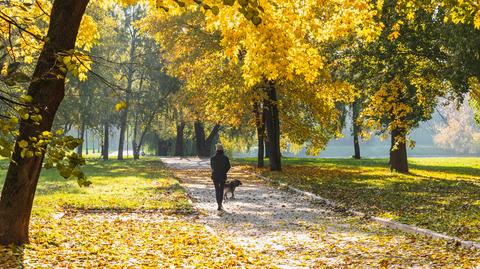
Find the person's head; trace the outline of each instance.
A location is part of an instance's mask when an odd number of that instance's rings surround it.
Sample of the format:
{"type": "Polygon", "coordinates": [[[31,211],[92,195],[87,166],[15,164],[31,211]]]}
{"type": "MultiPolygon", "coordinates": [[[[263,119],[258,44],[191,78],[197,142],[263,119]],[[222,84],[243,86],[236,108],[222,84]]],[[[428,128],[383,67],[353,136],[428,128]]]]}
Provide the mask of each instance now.
{"type": "Polygon", "coordinates": [[[219,153],[223,153],[224,149],[222,144],[221,143],[217,143],[219,144],[216,144],[216,152],[219,153]]]}

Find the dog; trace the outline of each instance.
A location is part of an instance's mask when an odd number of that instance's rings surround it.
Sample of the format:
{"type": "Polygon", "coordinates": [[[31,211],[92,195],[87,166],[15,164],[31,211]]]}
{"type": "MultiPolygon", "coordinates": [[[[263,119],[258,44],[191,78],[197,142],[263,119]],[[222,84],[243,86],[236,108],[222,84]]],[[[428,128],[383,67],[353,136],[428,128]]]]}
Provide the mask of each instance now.
{"type": "Polygon", "coordinates": [[[228,200],[229,199],[227,196],[228,193],[231,193],[231,195],[230,199],[235,199],[234,194],[235,189],[239,186],[243,184],[242,183],[240,180],[234,179],[236,180],[228,181],[226,182],[224,186],[224,201],[228,200]]]}

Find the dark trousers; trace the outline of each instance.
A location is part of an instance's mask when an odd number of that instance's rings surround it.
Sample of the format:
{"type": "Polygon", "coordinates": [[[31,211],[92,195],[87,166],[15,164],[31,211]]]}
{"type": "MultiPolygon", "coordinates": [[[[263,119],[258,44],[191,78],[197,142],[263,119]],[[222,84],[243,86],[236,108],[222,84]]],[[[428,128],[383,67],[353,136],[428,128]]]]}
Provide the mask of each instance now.
{"type": "Polygon", "coordinates": [[[218,181],[214,180],[213,182],[215,187],[216,198],[218,206],[219,207],[223,206],[222,205],[223,200],[224,190],[225,181],[222,180],[218,181]]]}

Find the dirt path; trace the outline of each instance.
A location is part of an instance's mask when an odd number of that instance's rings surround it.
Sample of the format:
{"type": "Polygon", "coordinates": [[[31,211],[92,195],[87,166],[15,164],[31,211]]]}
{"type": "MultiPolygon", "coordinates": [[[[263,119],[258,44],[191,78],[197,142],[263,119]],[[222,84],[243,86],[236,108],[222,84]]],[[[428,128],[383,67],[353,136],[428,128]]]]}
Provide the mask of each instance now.
{"type": "Polygon", "coordinates": [[[340,213],[333,212],[326,206],[316,203],[308,198],[273,187],[245,173],[237,166],[229,174],[229,179],[239,179],[244,183],[236,190],[236,199],[225,204],[226,213],[217,213],[213,187],[209,175],[209,161],[195,158],[162,158],[163,162],[174,170],[176,175],[187,190],[200,213],[199,222],[210,227],[224,239],[249,250],[253,250],[273,256],[276,261],[274,266],[285,268],[480,268],[480,252],[456,248],[443,241],[433,241],[426,238],[384,228],[374,223],[340,213]]]}

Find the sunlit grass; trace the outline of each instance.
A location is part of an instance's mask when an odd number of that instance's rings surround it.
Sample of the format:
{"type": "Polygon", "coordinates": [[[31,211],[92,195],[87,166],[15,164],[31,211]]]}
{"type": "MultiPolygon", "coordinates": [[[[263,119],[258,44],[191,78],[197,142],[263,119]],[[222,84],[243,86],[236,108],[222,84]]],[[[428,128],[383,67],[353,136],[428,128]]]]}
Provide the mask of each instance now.
{"type": "MultiPolygon", "coordinates": [[[[403,222],[428,228],[466,239],[480,241],[480,158],[410,158],[410,174],[406,175],[393,172],[388,169],[388,159],[364,159],[360,160],[346,159],[309,159],[285,158],[283,162],[284,166],[282,173],[261,170],[262,174],[313,192],[349,207],[375,215],[389,218],[403,222]]],[[[254,163],[255,159],[239,159],[238,163],[254,163]]]]}
{"type": "MultiPolygon", "coordinates": [[[[63,209],[76,210],[113,210],[118,211],[141,210],[184,211],[190,211],[190,206],[182,188],[178,186],[178,181],[172,176],[158,160],[148,159],[137,161],[132,160],[118,161],[103,161],[90,158],[83,170],[92,182],[91,187],[80,187],[75,180],[65,179],[59,175],[55,169],[43,170],[39,182],[34,202],[33,215],[52,214],[63,209]]],[[[3,184],[7,166],[7,160],[0,160],[0,184],[3,184]]]]}

